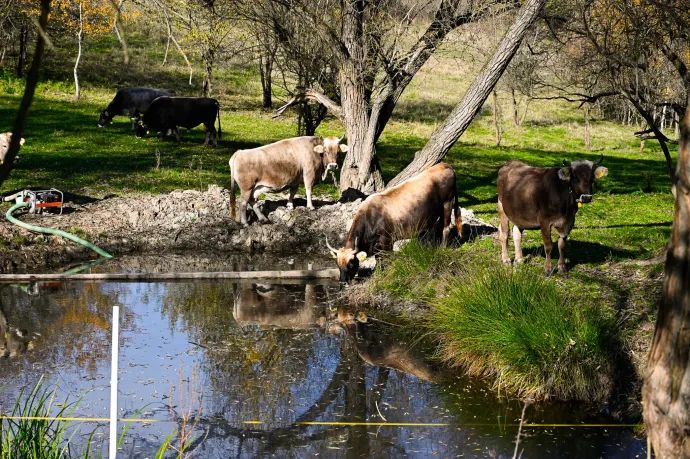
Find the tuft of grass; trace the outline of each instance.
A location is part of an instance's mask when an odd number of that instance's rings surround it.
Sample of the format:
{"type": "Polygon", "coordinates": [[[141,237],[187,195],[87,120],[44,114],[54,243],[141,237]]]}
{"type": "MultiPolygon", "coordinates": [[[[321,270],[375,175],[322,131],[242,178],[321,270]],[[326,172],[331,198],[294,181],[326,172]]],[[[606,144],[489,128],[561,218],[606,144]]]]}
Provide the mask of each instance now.
{"type": "Polygon", "coordinates": [[[429,301],[432,309],[425,323],[439,338],[441,357],[453,366],[462,367],[468,374],[493,380],[494,387],[523,397],[589,400],[602,400],[610,390],[610,361],[615,337],[616,321],[602,309],[569,294],[552,279],[545,278],[540,269],[532,266],[522,266],[514,269],[506,268],[495,262],[484,264],[468,261],[457,276],[446,278],[444,294],[429,301]]]}
{"type": "MultiPolygon", "coordinates": [[[[44,387],[44,381],[43,377],[26,396],[23,388],[10,414],[10,419],[2,419],[0,426],[0,459],[12,459],[16,458],[31,459],[60,459],[73,457],[69,447],[72,436],[67,435],[68,421],[44,419],[48,417],[56,418],[71,417],[78,405],[79,401],[69,404],[66,399],[62,404],[55,403],[56,388],[52,391],[44,387]],[[53,411],[55,407],[61,407],[57,412],[53,411]]],[[[88,458],[90,454],[89,444],[81,457],[88,458]]]]}

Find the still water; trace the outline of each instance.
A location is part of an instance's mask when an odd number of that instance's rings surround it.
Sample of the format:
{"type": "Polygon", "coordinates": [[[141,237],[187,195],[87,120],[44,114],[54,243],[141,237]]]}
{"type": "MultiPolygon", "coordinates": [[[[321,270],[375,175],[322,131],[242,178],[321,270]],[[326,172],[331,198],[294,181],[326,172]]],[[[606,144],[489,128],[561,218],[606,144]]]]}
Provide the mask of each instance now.
{"type": "MultiPolygon", "coordinates": [[[[196,281],[175,283],[47,283],[28,285],[0,285],[0,328],[24,330],[23,339],[10,332],[0,346],[0,368],[0,407],[10,411],[23,387],[33,387],[42,376],[48,388],[57,388],[57,401],[81,399],[73,415],[97,418],[109,417],[110,342],[112,306],[120,306],[119,411],[120,418],[147,418],[153,422],[131,424],[121,446],[120,457],[150,458],[172,431],[191,431],[187,439],[198,458],[288,457],[365,458],[431,457],[512,458],[523,402],[498,396],[479,382],[460,377],[438,366],[421,330],[396,318],[347,313],[336,310],[337,285],[327,283],[282,285],[196,281]]],[[[628,426],[608,428],[523,426],[519,449],[523,458],[646,458],[645,445],[628,426]]],[[[615,423],[588,406],[567,404],[531,404],[525,411],[526,424],[615,423]]],[[[77,426],[73,441],[79,450],[95,428],[94,447],[107,453],[108,424],[88,422],[77,426]]],[[[93,269],[98,271],[144,269],[146,263],[130,260],[93,269]]],[[[270,260],[257,260],[254,267],[288,268],[270,260]]],[[[172,270],[165,263],[152,269],[172,270]]],[[[202,262],[195,270],[214,267],[202,262]]]]}

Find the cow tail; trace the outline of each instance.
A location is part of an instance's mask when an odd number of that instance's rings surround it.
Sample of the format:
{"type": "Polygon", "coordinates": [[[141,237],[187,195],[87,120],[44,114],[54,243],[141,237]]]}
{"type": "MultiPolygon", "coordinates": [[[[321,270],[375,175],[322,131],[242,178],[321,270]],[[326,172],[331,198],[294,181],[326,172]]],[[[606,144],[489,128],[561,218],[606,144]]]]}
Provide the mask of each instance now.
{"type": "Polygon", "coordinates": [[[463,222],[461,214],[461,209],[459,205],[458,198],[457,186],[454,180],[454,209],[456,220],[455,222],[459,238],[462,237],[463,229],[463,222]]]}
{"type": "Polygon", "coordinates": [[[222,137],[221,121],[220,114],[220,106],[218,102],[216,101],[217,112],[218,124],[218,138],[221,139],[222,137]]]}
{"type": "Polygon", "coordinates": [[[233,177],[233,158],[229,159],[230,175],[230,209],[231,217],[234,221],[236,217],[236,208],[235,185],[235,181],[233,177]]]}

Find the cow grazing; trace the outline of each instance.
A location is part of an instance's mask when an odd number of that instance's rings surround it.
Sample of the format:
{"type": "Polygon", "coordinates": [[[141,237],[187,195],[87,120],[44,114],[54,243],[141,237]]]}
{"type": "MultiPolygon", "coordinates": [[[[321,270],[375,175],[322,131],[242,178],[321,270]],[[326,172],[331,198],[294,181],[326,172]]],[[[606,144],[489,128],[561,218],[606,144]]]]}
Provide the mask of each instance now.
{"type": "Polygon", "coordinates": [[[171,97],[163,96],[153,101],[137,127],[136,136],[141,139],[150,131],[161,132],[163,137],[170,132],[174,133],[179,143],[180,139],[178,127],[191,129],[203,123],[206,130],[204,146],[208,145],[210,139],[217,147],[217,138],[221,137],[222,133],[220,119],[220,106],[216,99],[201,97],[171,97]],[[215,122],[217,116],[218,122],[218,130],[216,135],[215,122]]]}
{"type": "Polygon", "coordinates": [[[259,209],[258,200],[261,194],[289,189],[290,193],[287,207],[292,210],[294,196],[302,180],[306,188],[307,207],[312,210],[312,189],[316,179],[320,177],[322,181],[326,178],[328,171],[337,169],[337,153],[347,151],[347,145],[340,144],[341,139],[334,137],[306,136],[287,139],[257,148],[236,151],[229,161],[231,173],[231,199],[230,206],[232,218],[235,219],[235,183],[240,188],[240,216],[242,225],[247,225],[246,206],[249,204],[261,222],[265,224],[268,220],[259,209]]]}
{"type": "Polygon", "coordinates": [[[513,238],[515,246],[515,262],[520,263],[523,259],[521,245],[522,229],[540,229],[543,236],[546,260],[545,268],[548,273],[552,271],[551,254],[553,245],[551,234],[553,227],[559,232],[558,248],[559,252],[558,269],[564,272],[566,239],[574,225],[576,212],[583,204],[591,202],[593,182],[608,175],[608,169],[599,165],[603,160],[603,156],[596,162],[583,160],[570,162],[564,160],[564,167],[542,168],[529,166],[517,160],[509,160],[498,172],[498,209],[500,221],[499,236],[502,248],[502,261],[509,265],[510,259],[507,246],[509,222],[513,222],[513,238]]]}
{"type": "MultiPolygon", "coordinates": [[[[10,144],[12,137],[12,132],[7,132],[5,133],[0,133],[0,165],[4,163],[5,157],[9,149],[10,144]]],[[[20,145],[23,145],[25,143],[25,139],[21,137],[20,141],[20,145]]],[[[17,163],[19,161],[19,157],[17,155],[14,160],[14,163],[17,163]]]]}
{"type": "Polygon", "coordinates": [[[380,251],[390,251],[395,240],[410,238],[417,233],[432,229],[440,218],[443,224],[442,245],[446,246],[449,233],[452,227],[451,221],[454,210],[456,218],[455,226],[462,235],[462,220],[457,200],[456,177],[455,172],[450,165],[442,163],[425,170],[414,177],[394,187],[370,196],[364,201],[354,217],[352,225],[348,233],[345,247],[336,251],[326,242],[334,257],[340,272],[340,283],[348,283],[358,271],[360,262],[364,261],[367,257],[380,251]]]}
{"type": "Polygon", "coordinates": [[[157,98],[163,96],[175,96],[175,91],[164,89],[157,89],[138,87],[130,87],[118,90],[114,98],[106,108],[101,111],[98,126],[102,128],[110,124],[114,116],[125,116],[130,118],[132,123],[132,130],[135,130],[140,116],[146,112],[153,101],[157,98]]]}

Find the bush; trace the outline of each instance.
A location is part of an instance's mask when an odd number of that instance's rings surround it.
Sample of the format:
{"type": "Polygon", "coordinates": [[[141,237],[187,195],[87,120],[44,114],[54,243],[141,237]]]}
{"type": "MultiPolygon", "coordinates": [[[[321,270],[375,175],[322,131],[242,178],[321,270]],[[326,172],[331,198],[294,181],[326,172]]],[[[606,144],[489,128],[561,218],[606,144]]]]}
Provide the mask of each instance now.
{"type": "Polygon", "coordinates": [[[610,362],[615,334],[615,321],[585,299],[563,294],[564,288],[544,276],[539,268],[523,266],[512,269],[495,263],[475,263],[465,262],[461,275],[447,279],[444,295],[430,301],[432,311],[425,324],[438,335],[443,359],[452,365],[462,367],[471,375],[493,379],[495,388],[518,395],[538,399],[552,397],[561,399],[600,400],[606,396],[610,388],[610,362]]]}

